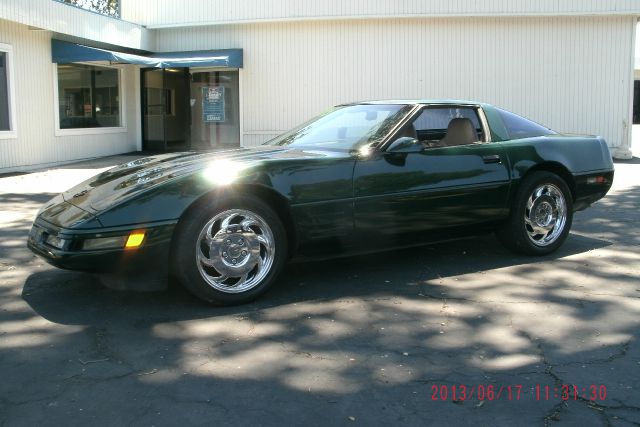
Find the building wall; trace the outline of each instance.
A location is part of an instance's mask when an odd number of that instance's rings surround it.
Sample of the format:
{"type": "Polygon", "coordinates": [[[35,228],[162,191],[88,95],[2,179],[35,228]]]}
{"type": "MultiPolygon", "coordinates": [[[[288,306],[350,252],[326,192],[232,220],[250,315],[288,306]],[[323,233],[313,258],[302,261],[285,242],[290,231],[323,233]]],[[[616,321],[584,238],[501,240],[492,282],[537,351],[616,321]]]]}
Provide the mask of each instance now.
{"type": "Polygon", "coordinates": [[[56,32],[58,36],[63,35],[96,41],[100,43],[115,45],[135,49],[150,50],[154,43],[151,31],[139,24],[109,17],[94,13],[53,0],[0,0],[0,18],[22,24],[56,32]]]}
{"type": "MultiPolygon", "coordinates": [[[[472,16],[481,12],[466,2],[452,2],[448,13],[435,1],[427,2],[440,17],[408,17],[419,13],[422,2],[412,1],[395,8],[396,19],[365,19],[390,7],[388,2],[373,1],[361,19],[345,19],[353,6],[330,3],[341,19],[328,21],[330,10],[321,2],[309,9],[278,9],[272,14],[289,14],[285,21],[184,27],[142,31],[148,50],[165,51],[228,48],[244,48],[244,68],[240,71],[241,85],[242,143],[246,146],[255,146],[338,103],[380,98],[463,98],[490,102],[531,118],[560,131],[599,134],[605,137],[618,155],[629,154],[636,17],[631,9],[637,3],[621,0],[607,2],[606,11],[600,2],[543,1],[531,9],[510,7],[502,0],[492,0],[485,12],[523,15],[498,17],[472,16]],[[328,18],[293,20],[298,12],[328,18]],[[554,13],[553,4],[559,5],[555,12],[565,16],[524,16],[554,13]],[[469,16],[459,17],[466,8],[469,16]]],[[[120,43],[125,47],[141,46],[137,24],[114,20],[48,0],[8,0],[0,3],[0,43],[12,45],[17,119],[17,138],[0,140],[0,168],[3,172],[47,164],[132,151],[140,147],[139,69],[132,65],[123,66],[123,83],[125,132],[56,136],[51,36],[60,37],[59,29],[72,38],[85,37],[92,43],[120,43]],[[40,12],[30,15],[26,7],[30,5],[40,12]],[[29,29],[40,24],[49,30],[29,29]]],[[[173,11],[175,19],[189,19],[201,0],[189,0],[194,7],[157,9],[173,11]]],[[[244,8],[244,3],[228,2],[237,11],[228,16],[249,21],[255,10],[244,8]]],[[[157,17],[152,6],[147,17],[162,25],[169,23],[169,15],[157,17]]],[[[214,23],[217,15],[207,9],[202,16],[214,23]]],[[[132,3],[123,1],[123,16],[132,3]]]]}
{"type": "Polygon", "coordinates": [[[630,138],[630,112],[633,72],[633,44],[636,19],[630,16],[584,17],[488,18],[458,18],[288,22],[165,29],[156,32],[157,49],[163,51],[226,48],[244,48],[244,68],[241,73],[243,125],[243,144],[249,146],[258,144],[338,103],[377,98],[450,98],[474,99],[495,104],[535,120],[559,131],[604,135],[611,147],[628,147],[630,138]]]}
{"type": "Polygon", "coordinates": [[[8,21],[0,20],[0,43],[8,44],[13,47],[13,62],[16,103],[16,122],[17,137],[12,139],[0,139],[0,170],[6,172],[31,166],[135,151],[140,132],[137,114],[138,91],[136,87],[137,68],[132,66],[124,66],[122,79],[125,102],[123,116],[126,122],[126,131],[117,133],[91,134],[68,136],[55,136],[54,83],[54,72],[51,60],[51,32],[29,30],[27,26],[8,21]]]}
{"type": "Polygon", "coordinates": [[[595,15],[636,14],[640,12],[640,5],[637,0],[485,0],[479,1],[457,0],[404,0],[400,1],[378,0],[334,0],[312,1],[290,0],[244,0],[240,1],[218,0],[184,0],[183,7],[175,7],[175,0],[121,0],[121,12],[124,19],[153,28],[159,28],[180,25],[202,25],[300,20],[321,20],[360,19],[406,17],[414,18],[437,17],[523,16],[595,15]]]}

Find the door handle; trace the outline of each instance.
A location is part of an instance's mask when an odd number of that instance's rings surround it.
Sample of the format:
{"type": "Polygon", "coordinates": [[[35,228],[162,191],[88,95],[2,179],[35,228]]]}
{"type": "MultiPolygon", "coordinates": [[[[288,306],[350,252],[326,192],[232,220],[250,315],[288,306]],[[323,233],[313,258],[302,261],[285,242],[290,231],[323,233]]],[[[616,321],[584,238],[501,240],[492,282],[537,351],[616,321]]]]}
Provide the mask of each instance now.
{"type": "Polygon", "coordinates": [[[498,155],[485,155],[481,157],[483,158],[482,159],[485,164],[496,163],[500,163],[501,161],[500,156],[498,155]]]}

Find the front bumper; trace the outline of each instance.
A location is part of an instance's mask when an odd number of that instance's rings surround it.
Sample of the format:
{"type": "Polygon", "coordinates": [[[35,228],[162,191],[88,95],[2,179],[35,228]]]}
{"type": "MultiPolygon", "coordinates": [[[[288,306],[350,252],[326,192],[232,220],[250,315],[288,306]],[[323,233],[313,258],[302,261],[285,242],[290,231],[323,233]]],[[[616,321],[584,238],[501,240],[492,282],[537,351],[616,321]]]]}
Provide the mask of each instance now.
{"type": "Polygon", "coordinates": [[[37,217],[30,232],[27,244],[30,250],[54,266],[65,269],[95,273],[111,278],[110,282],[119,282],[118,288],[138,288],[135,282],[150,280],[157,281],[161,279],[165,282],[168,275],[170,245],[175,223],[169,222],[146,224],[137,224],[133,226],[80,230],[65,229],[37,217]],[[141,246],[131,249],[122,248],[98,250],[82,250],[83,241],[87,239],[118,236],[127,236],[134,230],[145,230],[145,240],[141,246]],[[61,248],[54,247],[46,243],[48,236],[56,236],[65,241],[61,248]],[[121,284],[124,280],[133,282],[128,285],[121,284]]]}

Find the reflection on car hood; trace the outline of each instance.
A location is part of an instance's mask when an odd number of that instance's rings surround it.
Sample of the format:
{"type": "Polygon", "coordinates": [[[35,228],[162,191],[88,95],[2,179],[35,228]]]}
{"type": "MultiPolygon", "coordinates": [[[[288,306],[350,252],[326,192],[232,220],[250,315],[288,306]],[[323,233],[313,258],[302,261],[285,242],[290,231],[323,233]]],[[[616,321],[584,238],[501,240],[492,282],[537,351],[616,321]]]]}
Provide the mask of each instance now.
{"type": "Polygon", "coordinates": [[[117,166],[91,178],[63,193],[64,200],[89,212],[99,212],[122,201],[135,196],[150,188],[187,174],[191,174],[204,169],[217,160],[236,161],[245,165],[251,165],[261,161],[324,157],[338,154],[324,151],[294,149],[278,146],[260,146],[258,147],[234,149],[230,150],[206,152],[186,152],[162,154],[138,159],[117,166]]]}

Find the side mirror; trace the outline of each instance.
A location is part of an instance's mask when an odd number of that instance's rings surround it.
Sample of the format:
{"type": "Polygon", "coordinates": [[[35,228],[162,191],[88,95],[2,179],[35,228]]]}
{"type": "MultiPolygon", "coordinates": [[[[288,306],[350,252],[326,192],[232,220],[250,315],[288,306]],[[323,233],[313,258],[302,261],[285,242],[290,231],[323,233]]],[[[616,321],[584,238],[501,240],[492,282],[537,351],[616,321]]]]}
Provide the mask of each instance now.
{"type": "Polygon", "coordinates": [[[400,137],[391,144],[387,150],[388,152],[397,153],[410,153],[421,152],[423,148],[421,143],[417,139],[410,137],[400,137]]]}

